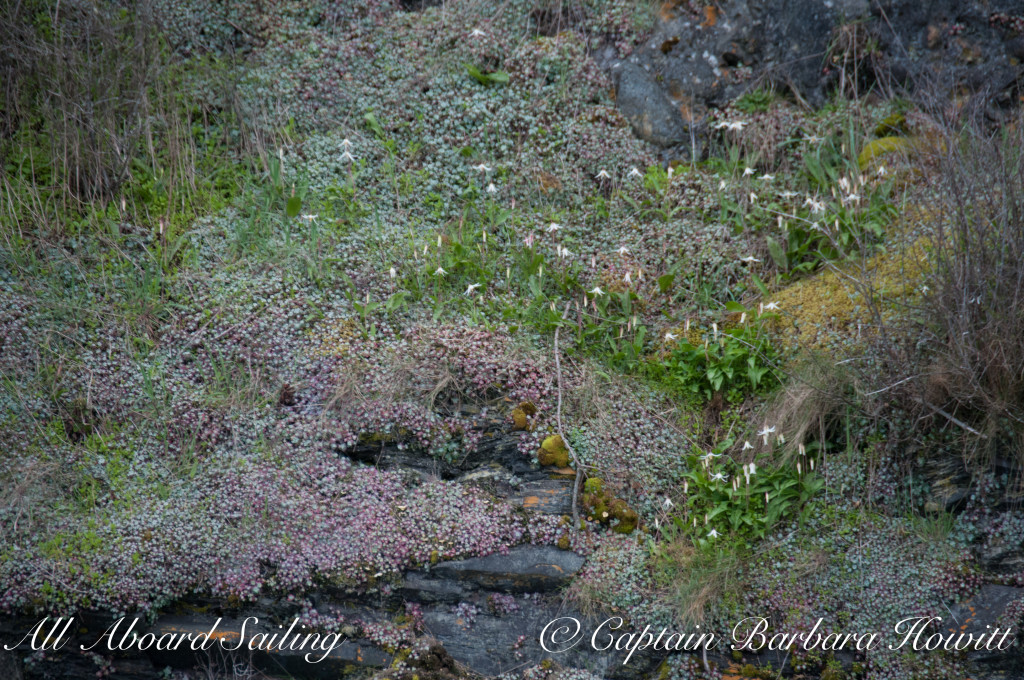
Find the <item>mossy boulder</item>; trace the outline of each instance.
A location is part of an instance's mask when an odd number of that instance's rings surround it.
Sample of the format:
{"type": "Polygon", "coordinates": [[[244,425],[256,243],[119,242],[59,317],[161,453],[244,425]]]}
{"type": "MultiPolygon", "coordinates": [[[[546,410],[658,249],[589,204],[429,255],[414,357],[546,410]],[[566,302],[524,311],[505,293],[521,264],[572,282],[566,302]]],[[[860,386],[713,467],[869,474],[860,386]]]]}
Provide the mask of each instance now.
{"type": "Polygon", "coordinates": [[[639,520],[639,516],[624,500],[616,498],[609,505],[610,517],[618,521],[612,529],[615,533],[625,534],[632,533],[636,528],[639,520]]]}
{"type": "Polygon", "coordinates": [[[603,480],[596,478],[589,478],[584,485],[584,492],[582,496],[582,504],[589,520],[612,526],[612,530],[618,533],[626,534],[631,533],[637,528],[639,521],[638,513],[630,507],[625,500],[615,497],[603,489],[603,480]]]}

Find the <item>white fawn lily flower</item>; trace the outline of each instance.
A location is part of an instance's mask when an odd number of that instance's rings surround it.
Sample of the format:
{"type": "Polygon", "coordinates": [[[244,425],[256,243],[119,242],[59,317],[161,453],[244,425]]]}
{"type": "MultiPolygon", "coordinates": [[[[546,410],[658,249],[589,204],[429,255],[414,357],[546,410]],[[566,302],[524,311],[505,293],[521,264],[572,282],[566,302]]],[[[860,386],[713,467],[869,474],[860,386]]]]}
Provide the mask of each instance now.
{"type": "Polygon", "coordinates": [[[765,173],[758,178],[758,179],[766,181],[774,180],[775,176],[771,174],[765,173]]]}
{"type": "Polygon", "coordinates": [[[751,444],[749,440],[745,441],[743,446],[741,451],[745,451],[750,450],[754,448],[752,444],[751,444]]]}
{"type": "Polygon", "coordinates": [[[724,190],[727,188],[727,184],[725,180],[724,179],[720,180],[719,185],[718,187],[720,191],[724,190]]]}
{"type": "Polygon", "coordinates": [[[804,205],[810,207],[812,213],[819,213],[824,212],[825,207],[824,202],[809,198],[805,201],[804,205]]]}
{"type": "Polygon", "coordinates": [[[629,253],[629,249],[625,246],[621,246],[617,251],[619,255],[625,255],[629,253]]]}
{"type": "Polygon", "coordinates": [[[757,195],[755,193],[751,192],[749,195],[749,199],[751,203],[755,203],[758,199],[757,195]]]}
{"type": "Polygon", "coordinates": [[[662,506],[665,511],[671,510],[675,505],[669,497],[665,497],[663,501],[662,506]]]}
{"type": "Polygon", "coordinates": [[[743,172],[743,176],[750,176],[754,174],[755,174],[755,172],[754,168],[750,167],[746,167],[743,172]]]}
{"type": "Polygon", "coordinates": [[[780,197],[787,199],[795,197],[799,195],[798,193],[793,191],[788,190],[780,193],[780,197]]]}
{"type": "Polygon", "coordinates": [[[606,170],[602,169],[597,173],[596,178],[599,179],[609,179],[611,178],[609,174],[606,170]]]}
{"type": "Polygon", "coordinates": [[[349,149],[352,145],[352,143],[348,138],[344,138],[341,143],[342,145],[345,149],[349,149]]]}
{"type": "Polygon", "coordinates": [[[435,271],[433,275],[443,277],[447,275],[447,272],[442,267],[438,267],[435,271]]]}
{"type": "Polygon", "coordinates": [[[494,183],[489,183],[487,187],[486,188],[487,193],[492,194],[496,193],[498,190],[494,183]]]}
{"type": "Polygon", "coordinates": [[[596,296],[594,297],[599,297],[604,295],[605,294],[603,290],[599,287],[595,286],[592,290],[589,291],[590,294],[596,296]]]}
{"type": "Polygon", "coordinates": [[[357,159],[347,150],[341,154],[341,160],[349,162],[353,162],[357,159]]]}
{"type": "Polygon", "coordinates": [[[639,178],[643,176],[643,172],[642,174],[636,167],[632,167],[628,173],[628,177],[635,177],[639,178]]]}
{"type": "Polygon", "coordinates": [[[860,202],[861,198],[858,194],[854,193],[845,196],[841,201],[845,204],[856,202],[860,202]]]}
{"type": "Polygon", "coordinates": [[[317,220],[318,216],[318,214],[304,214],[300,216],[304,220],[308,222],[312,222],[317,220]]]}
{"type": "Polygon", "coordinates": [[[708,531],[707,537],[713,539],[717,538],[722,535],[714,529],[712,529],[709,533],[708,531]]]}
{"type": "Polygon", "coordinates": [[[547,228],[547,233],[553,233],[557,231],[562,229],[562,226],[557,223],[551,222],[547,228]]]}
{"type": "Polygon", "coordinates": [[[729,476],[723,473],[719,472],[712,475],[710,479],[712,481],[719,481],[724,482],[728,480],[729,476]]]}
{"type": "Polygon", "coordinates": [[[478,171],[481,172],[489,172],[493,169],[492,168],[483,163],[480,164],[472,167],[478,171]]]}
{"type": "Polygon", "coordinates": [[[632,283],[631,276],[630,272],[627,271],[624,277],[623,281],[627,284],[631,284],[632,283]]]}
{"type": "Polygon", "coordinates": [[[395,267],[392,266],[389,271],[389,274],[391,279],[395,279],[397,275],[397,271],[396,271],[395,267]]]}
{"type": "Polygon", "coordinates": [[[880,165],[877,169],[876,171],[876,175],[880,177],[884,177],[887,173],[886,167],[884,165],[880,165]]]}
{"type": "Polygon", "coordinates": [[[780,309],[779,303],[772,301],[765,305],[764,304],[764,309],[770,311],[775,311],[780,309]]]}
{"type": "Polygon", "coordinates": [[[475,29],[470,33],[470,37],[483,37],[487,35],[485,32],[478,28],[476,29],[475,29]]]}
{"type": "Polygon", "coordinates": [[[824,141],[824,138],[816,135],[808,135],[804,137],[805,141],[812,144],[816,144],[824,141]]]}
{"type": "Polygon", "coordinates": [[[761,430],[757,434],[763,438],[763,442],[766,446],[768,443],[768,437],[776,431],[776,426],[767,427],[767,425],[761,430]]]}
{"type": "Polygon", "coordinates": [[[672,341],[677,339],[677,335],[668,332],[664,334],[664,339],[667,341],[672,341]]]}
{"type": "Polygon", "coordinates": [[[531,233],[526,236],[523,241],[524,245],[529,248],[532,248],[535,240],[535,235],[531,233]]]}
{"type": "Polygon", "coordinates": [[[562,258],[567,258],[573,255],[568,248],[559,247],[557,251],[558,256],[562,258]]]}
{"type": "Polygon", "coordinates": [[[468,286],[465,292],[465,295],[472,295],[474,291],[483,285],[479,283],[473,283],[468,286]]]}
{"type": "Polygon", "coordinates": [[[723,121],[715,125],[716,129],[727,129],[730,131],[741,131],[749,123],[742,121],[723,121]]]}

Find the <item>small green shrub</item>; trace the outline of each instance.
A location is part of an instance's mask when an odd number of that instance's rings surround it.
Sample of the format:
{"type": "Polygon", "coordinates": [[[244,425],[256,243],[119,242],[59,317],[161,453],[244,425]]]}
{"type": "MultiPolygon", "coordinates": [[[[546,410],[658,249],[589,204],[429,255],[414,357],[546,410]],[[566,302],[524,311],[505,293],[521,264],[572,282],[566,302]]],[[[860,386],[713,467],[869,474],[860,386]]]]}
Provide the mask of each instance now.
{"type": "Polygon", "coordinates": [[[691,455],[689,463],[693,469],[686,476],[687,503],[682,512],[673,516],[674,526],[691,536],[697,546],[706,546],[723,537],[749,541],[763,538],[775,524],[797,512],[824,487],[824,480],[808,468],[808,461],[804,456],[792,463],[772,466],[764,456],[761,463],[741,464],[721,453],[733,443],[727,440],[709,454],[691,455]]]}
{"type": "Polygon", "coordinates": [[[749,311],[737,303],[729,303],[726,308],[735,313],[739,313],[742,320],[737,326],[704,334],[704,344],[693,344],[687,340],[682,341],[656,366],[655,371],[664,382],[695,397],[712,398],[715,393],[722,392],[728,401],[735,403],[742,400],[747,393],[778,384],[779,380],[771,368],[778,354],[764,328],[764,323],[774,315],[749,311]]]}

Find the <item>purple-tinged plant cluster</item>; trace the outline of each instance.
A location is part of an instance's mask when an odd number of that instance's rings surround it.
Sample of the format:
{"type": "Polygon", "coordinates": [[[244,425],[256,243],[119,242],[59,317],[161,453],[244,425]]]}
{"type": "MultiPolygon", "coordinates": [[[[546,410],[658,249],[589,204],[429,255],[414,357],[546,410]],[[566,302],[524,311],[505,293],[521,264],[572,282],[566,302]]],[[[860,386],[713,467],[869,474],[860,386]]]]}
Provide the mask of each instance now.
{"type": "Polygon", "coordinates": [[[360,631],[362,636],[376,645],[386,650],[394,651],[411,645],[416,639],[415,633],[409,626],[401,626],[393,622],[388,621],[380,623],[368,622],[359,622],[360,631]]]}
{"type": "Polygon", "coordinates": [[[499,676],[499,680],[553,680],[601,680],[600,677],[582,669],[574,668],[563,668],[549,662],[525,668],[521,673],[509,674],[499,676]]]}
{"type": "Polygon", "coordinates": [[[984,583],[984,579],[972,562],[969,553],[965,549],[962,561],[949,563],[941,568],[932,585],[932,589],[944,602],[962,602],[976,593],[984,583]]]}
{"type": "Polygon", "coordinates": [[[480,612],[479,608],[472,604],[467,602],[461,602],[453,607],[451,611],[457,622],[462,628],[467,629],[471,628],[474,622],[476,617],[480,612]]]}
{"type": "Polygon", "coordinates": [[[528,518],[468,487],[436,481],[408,490],[399,474],[355,467],[342,459],[326,459],[314,464],[304,463],[305,473],[265,462],[237,460],[212,465],[190,487],[172,490],[166,498],[140,495],[132,507],[101,513],[86,521],[69,518],[43,543],[14,545],[0,570],[5,589],[0,604],[5,611],[34,606],[65,611],[86,605],[118,611],[147,610],[194,590],[246,602],[263,592],[303,591],[323,579],[351,589],[388,581],[410,567],[437,559],[445,560],[502,551],[529,538],[528,518]]]}
{"type": "Polygon", "coordinates": [[[990,15],[989,22],[992,25],[998,25],[1015,34],[1020,34],[1024,33],[1024,14],[1018,15],[1013,15],[1003,12],[997,12],[990,15]]]}
{"type": "Polygon", "coordinates": [[[520,608],[516,598],[512,595],[501,593],[493,593],[488,596],[487,601],[488,608],[495,614],[500,616],[516,612],[520,608]]]}
{"type": "Polygon", "coordinates": [[[568,436],[582,463],[595,469],[590,476],[599,476],[610,493],[625,500],[643,516],[653,518],[659,509],[662,497],[682,487],[683,475],[689,470],[682,453],[691,447],[687,432],[668,421],[684,416],[675,406],[632,387],[628,397],[613,385],[595,401],[595,415],[568,436]]]}

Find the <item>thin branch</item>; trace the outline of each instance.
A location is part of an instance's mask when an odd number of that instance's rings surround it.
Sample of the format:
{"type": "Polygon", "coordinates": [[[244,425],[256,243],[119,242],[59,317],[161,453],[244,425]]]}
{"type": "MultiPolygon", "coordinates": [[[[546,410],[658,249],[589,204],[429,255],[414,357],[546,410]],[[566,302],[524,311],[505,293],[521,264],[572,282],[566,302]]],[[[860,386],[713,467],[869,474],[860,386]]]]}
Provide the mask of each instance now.
{"type": "MultiPolygon", "coordinates": [[[[561,327],[560,322],[554,332],[554,353],[556,372],[557,394],[556,417],[557,432],[574,463],[576,472],[573,490],[572,503],[572,510],[574,531],[578,531],[580,526],[578,504],[578,495],[583,471],[583,467],[564,432],[562,422],[562,407],[563,395],[559,343],[559,334],[561,327]]],[[[571,302],[567,302],[560,320],[564,322],[567,317],[571,302]]]]}

